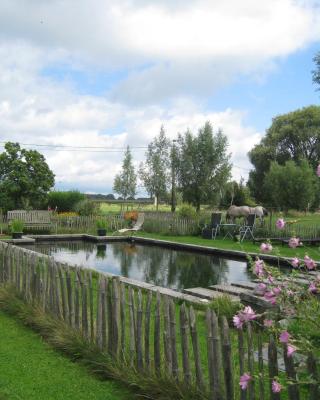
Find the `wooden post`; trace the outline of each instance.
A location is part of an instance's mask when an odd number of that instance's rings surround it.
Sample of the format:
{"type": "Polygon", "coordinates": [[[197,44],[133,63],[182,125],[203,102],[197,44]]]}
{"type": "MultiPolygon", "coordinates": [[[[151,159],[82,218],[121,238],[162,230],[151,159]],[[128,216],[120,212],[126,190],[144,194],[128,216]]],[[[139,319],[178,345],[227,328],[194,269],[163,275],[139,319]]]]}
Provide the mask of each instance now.
{"type": "Polygon", "coordinates": [[[156,375],[160,376],[161,374],[161,362],[160,341],[160,328],[161,330],[160,321],[160,295],[159,291],[157,291],[156,296],[155,316],[154,323],[154,363],[155,371],[156,375]]]}
{"type": "Polygon", "coordinates": [[[107,321],[108,341],[108,352],[111,356],[113,353],[113,316],[112,303],[112,299],[113,285],[112,280],[106,279],[106,296],[107,316],[107,321]]]}
{"type": "Polygon", "coordinates": [[[82,332],[83,336],[87,339],[89,338],[88,321],[88,316],[87,287],[87,279],[86,274],[84,271],[83,274],[81,283],[81,287],[82,307],[82,332]]]}
{"type": "MultiPolygon", "coordinates": [[[[244,374],[245,370],[245,355],[244,338],[243,331],[242,329],[238,329],[238,344],[239,364],[239,368],[240,376],[242,376],[244,374]]],[[[242,390],[239,386],[240,394],[240,400],[246,400],[247,398],[247,392],[246,390],[242,390]]]]}
{"type": "Polygon", "coordinates": [[[172,373],[172,354],[171,345],[170,326],[170,322],[169,301],[168,296],[163,296],[162,301],[163,299],[163,323],[164,321],[163,338],[164,349],[165,367],[165,368],[168,374],[172,373]]]}
{"type": "Polygon", "coordinates": [[[192,305],[189,310],[189,317],[190,331],[192,342],[193,351],[195,366],[196,379],[196,383],[198,387],[201,391],[204,391],[204,382],[202,369],[201,364],[198,336],[196,323],[196,319],[194,311],[192,305]]]}
{"type": "Polygon", "coordinates": [[[120,316],[120,307],[119,286],[119,277],[116,277],[112,279],[112,337],[113,335],[112,341],[113,345],[112,348],[112,353],[114,357],[117,357],[118,353],[119,335],[119,328],[120,324],[119,320],[120,316]]]}
{"type": "Polygon", "coordinates": [[[317,400],[320,398],[320,394],[319,385],[316,383],[319,382],[319,377],[318,375],[316,362],[314,357],[312,353],[308,353],[307,364],[307,369],[310,376],[313,379],[314,383],[310,384],[309,387],[309,400],[317,400]]]}
{"type": "Polygon", "coordinates": [[[229,328],[227,320],[225,316],[223,316],[222,321],[222,341],[223,339],[222,348],[222,354],[224,370],[225,384],[226,394],[226,398],[232,400],[234,399],[233,373],[232,366],[232,361],[231,346],[229,328]]]}
{"type": "Polygon", "coordinates": [[[121,356],[123,360],[125,360],[126,350],[126,290],[125,286],[121,281],[120,283],[120,308],[121,328],[121,356]]]}
{"type": "Polygon", "coordinates": [[[278,370],[277,353],[277,349],[274,338],[271,334],[269,341],[268,350],[268,360],[269,378],[269,382],[270,400],[280,400],[280,393],[274,393],[272,390],[272,380],[276,377],[278,377],[278,370]]]}
{"type": "Polygon", "coordinates": [[[175,305],[172,299],[170,299],[169,302],[170,325],[171,350],[172,354],[172,374],[176,379],[178,381],[179,376],[178,361],[176,345],[176,322],[175,305]]]}
{"type": "Polygon", "coordinates": [[[222,398],[222,385],[220,371],[222,371],[221,348],[220,330],[219,329],[218,319],[214,311],[212,309],[211,312],[212,335],[213,353],[213,365],[214,367],[213,374],[214,392],[217,399],[222,398]]]}
{"type": "Polygon", "coordinates": [[[80,308],[79,289],[79,281],[77,271],[75,274],[75,292],[74,301],[75,319],[75,326],[79,331],[80,327],[80,308]]]}
{"type": "Polygon", "coordinates": [[[188,321],[185,304],[184,305],[184,302],[180,308],[180,327],[181,339],[182,361],[184,377],[185,384],[188,386],[191,386],[191,374],[189,356],[189,350],[188,325],[188,321]]]}
{"type": "Polygon", "coordinates": [[[92,344],[94,341],[94,307],[93,288],[92,277],[92,273],[90,270],[89,274],[89,278],[88,282],[89,286],[88,288],[89,292],[89,296],[90,312],[90,336],[92,344]]]}
{"type": "Polygon", "coordinates": [[[62,266],[59,265],[58,272],[60,284],[60,288],[62,303],[62,312],[64,321],[66,322],[68,318],[68,313],[66,295],[65,288],[65,284],[63,270],[62,266]]]}
{"type": "Polygon", "coordinates": [[[137,367],[138,371],[141,371],[143,368],[143,363],[142,342],[142,316],[143,312],[142,307],[142,296],[140,288],[138,291],[137,313],[137,320],[136,318],[137,324],[137,332],[136,347],[137,367]]]}
{"type": "Polygon", "coordinates": [[[129,329],[130,341],[129,343],[130,361],[132,367],[134,364],[134,358],[136,343],[135,321],[134,314],[134,299],[133,290],[131,286],[129,286],[129,329]]]}
{"type": "Polygon", "coordinates": [[[67,268],[65,273],[66,279],[67,294],[68,306],[69,316],[68,314],[69,320],[69,324],[70,326],[74,326],[74,316],[73,295],[71,277],[70,272],[67,268]]]}
{"type": "Polygon", "coordinates": [[[145,311],[145,333],[144,337],[145,357],[145,369],[149,371],[150,365],[150,325],[151,313],[152,295],[152,291],[149,290],[147,294],[146,304],[145,311]]]}
{"type": "Polygon", "coordinates": [[[259,331],[257,336],[258,352],[258,358],[259,378],[259,400],[264,400],[264,381],[263,362],[263,352],[262,335],[261,331],[259,331]]]}
{"type": "MultiPolygon", "coordinates": [[[[250,322],[248,322],[247,325],[247,334],[248,354],[248,369],[251,376],[255,375],[254,374],[254,347],[253,342],[252,327],[250,322]]],[[[251,380],[248,385],[248,388],[249,400],[254,400],[255,398],[255,387],[254,382],[255,381],[251,380]]]]}
{"type": "Polygon", "coordinates": [[[299,392],[299,388],[296,381],[296,373],[292,356],[290,357],[287,355],[288,347],[286,343],[284,343],[283,346],[283,354],[287,378],[290,380],[290,384],[288,386],[288,390],[289,400],[299,400],[300,398],[299,392]]]}

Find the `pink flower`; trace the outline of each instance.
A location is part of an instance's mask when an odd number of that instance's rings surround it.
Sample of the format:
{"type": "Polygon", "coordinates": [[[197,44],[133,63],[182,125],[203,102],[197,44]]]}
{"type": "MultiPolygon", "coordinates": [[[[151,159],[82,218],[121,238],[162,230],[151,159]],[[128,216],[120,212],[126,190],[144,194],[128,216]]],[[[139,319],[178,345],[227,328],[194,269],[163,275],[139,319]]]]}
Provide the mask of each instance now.
{"type": "Polygon", "coordinates": [[[320,177],[320,163],[317,167],[316,172],[317,176],[320,177]]]}
{"type": "Polygon", "coordinates": [[[255,288],[254,290],[254,294],[255,294],[259,296],[263,296],[265,293],[267,289],[267,285],[263,283],[259,283],[255,288]]]}
{"type": "Polygon", "coordinates": [[[246,390],[247,388],[249,383],[252,379],[251,375],[247,373],[245,373],[240,377],[240,381],[239,383],[241,387],[242,390],[246,390]]]}
{"type": "Polygon", "coordinates": [[[287,349],[287,356],[290,357],[291,357],[294,352],[296,351],[296,347],[290,344],[288,344],[287,349]]]}
{"type": "Polygon", "coordinates": [[[268,252],[272,251],[272,245],[269,243],[262,243],[260,247],[260,251],[264,253],[268,253],[268,252]]]}
{"type": "Polygon", "coordinates": [[[279,393],[282,389],[282,385],[276,381],[274,379],[272,382],[272,392],[275,393],[279,393]]]}
{"type": "Polygon", "coordinates": [[[266,319],[264,321],[264,326],[268,328],[273,326],[273,321],[274,320],[266,319]]]}
{"type": "Polygon", "coordinates": [[[281,293],[281,289],[278,285],[278,287],[273,288],[273,292],[275,296],[277,296],[281,293]]]}
{"type": "Polygon", "coordinates": [[[246,306],[243,310],[241,310],[233,317],[233,321],[234,325],[237,329],[242,329],[243,323],[246,322],[253,320],[258,317],[250,306],[246,306]]]}
{"type": "Polygon", "coordinates": [[[273,276],[269,273],[268,277],[267,278],[270,283],[273,283],[274,281],[274,280],[273,276]]]}
{"type": "Polygon", "coordinates": [[[272,291],[267,291],[264,296],[265,299],[273,305],[276,304],[276,297],[272,291]]]}
{"type": "Polygon", "coordinates": [[[316,285],[315,282],[311,282],[311,284],[309,286],[308,291],[311,293],[317,293],[318,290],[316,285]]]}
{"type": "Polygon", "coordinates": [[[238,329],[242,329],[243,323],[243,322],[238,315],[234,315],[236,316],[233,316],[233,320],[234,326],[238,329]]]}
{"type": "Polygon", "coordinates": [[[262,277],[264,274],[264,262],[262,260],[258,259],[257,259],[254,264],[254,272],[258,277],[262,277]]]}
{"type": "Polygon", "coordinates": [[[291,260],[291,265],[295,268],[299,267],[299,259],[296,257],[291,260]]]}
{"type": "Polygon", "coordinates": [[[285,222],[283,218],[279,218],[276,222],[276,227],[281,230],[282,229],[284,229],[286,223],[285,222]]]}
{"type": "Polygon", "coordinates": [[[304,258],[304,260],[305,264],[308,269],[308,270],[312,270],[316,268],[317,265],[315,261],[308,256],[306,255],[304,258]]]}
{"type": "Polygon", "coordinates": [[[285,331],[281,333],[279,337],[279,341],[282,343],[288,343],[289,340],[291,336],[290,335],[287,331],[285,331]]]}
{"type": "Polygon", "coordinates": [[[294,248],[298,247],[300,243],[300,242],[299,238],[293,237],[291,238],[290,239],[288,243],[289,247],[294,248]]]}

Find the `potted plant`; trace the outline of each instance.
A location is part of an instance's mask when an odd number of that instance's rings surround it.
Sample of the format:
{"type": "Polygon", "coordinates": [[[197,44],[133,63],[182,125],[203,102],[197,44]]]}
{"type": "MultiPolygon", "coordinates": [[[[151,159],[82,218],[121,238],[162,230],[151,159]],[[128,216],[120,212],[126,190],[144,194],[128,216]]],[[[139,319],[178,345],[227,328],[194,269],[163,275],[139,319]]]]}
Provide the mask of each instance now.
{"type": "Polygon", "coordinates": [[[106,236],[107,226],[107,222],[104,220],[97,220],[97,232],[98,236],[106,236]]]}
{"type": "Polygon", "coordinates": [[[24,222],[20,220],[16,219],[11,221],[11,228],[12,238],[15,239],[21,239],[23,234],[24,222]]]}

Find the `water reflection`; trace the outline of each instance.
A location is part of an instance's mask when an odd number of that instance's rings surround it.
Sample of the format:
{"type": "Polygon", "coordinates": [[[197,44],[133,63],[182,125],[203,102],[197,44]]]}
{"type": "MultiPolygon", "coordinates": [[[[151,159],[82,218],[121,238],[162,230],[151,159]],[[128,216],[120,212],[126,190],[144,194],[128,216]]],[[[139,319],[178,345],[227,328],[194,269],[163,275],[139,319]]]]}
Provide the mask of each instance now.
{"type": "Polygon", "coordinates": [[[109,272],[154,284],[179,290],[190,287],[207,287],[214,284],[238,281],[247,281],[252,279],[246,267],[246,263],[211,255],[173,250],[159,247],[117,242],[105,244],[98,244],[87,242],[76,241],[70,242],[38,243],[32,246],[34,250],[52,256],[58,261],[90,267],[103,272],[109,272]]]}

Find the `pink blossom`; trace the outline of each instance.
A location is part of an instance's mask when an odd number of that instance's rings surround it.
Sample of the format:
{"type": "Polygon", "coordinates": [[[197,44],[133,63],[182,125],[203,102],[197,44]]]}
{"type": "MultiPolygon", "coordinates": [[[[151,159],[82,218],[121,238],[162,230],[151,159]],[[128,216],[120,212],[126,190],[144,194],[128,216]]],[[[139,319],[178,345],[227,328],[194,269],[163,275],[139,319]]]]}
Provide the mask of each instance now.
{"type": "Polygon", "coordinates": [[[311,282],[311,284],[309,286],[308,291],[311,293],[317,293],[318,290],[316,285],[315,282],[311,282]]]}
{"type": "Polygon", "coordinates": [[[308,270],[312,270],[316,268],[317,265],[315,261],[308,256],[306,255],[304,258],[304,260],[305,264],[308,269],[308,270]]]}
{"type": "Polygon", "coordinates": [[[257,259],[254,264],[254,272],[258,277],[262,277],[264,274],[264,262],[262,260],[258,259],[257,259]]]}
{"type": "Polygon", "coordinates": [[[247,306],[243,309],[245,310],[240,311],[241,314],[243,318],[243,320],[247,322],[255,319],[257,316],[254,311],[250,306],[247,306]]]}
{"type": "Polygon", "coordinates": [[[263,296],[265,293],[267,289],[267,285],[263,283],[259,283],[255,288],[254,290],[254,294],[261,296],[263,296]]]}
{"type": "Polygon", "coordinates": [[[291,238],[290,239],[288,243],[289,247],[294,248],[298,247],[300,243],[300,242],[299,238],[293,237],[291,238]]]}
{"type": "Polygon", "coordinates": [[[296,347],[290,344],[288,344],[287,349],[287,356],[290,357],[291,357],[294,352],[296,351],[296,347]]]}
{"type": "Polygon", "coordinates": [[[279,218],[276,222],[276,227],[281,230],[282,229],[284,229],[286,223],[283,218],[279,218]]]}
{"type": "Polygon", "coordinates": [[[245,373],[240,377],[240,381],[239,383],[241,387],[242,390],[246,390],[247,388],[249,383],[252,379],[251,375],[247,373],[245,373]]]}
{"type": "Polygon", "coordinates": [[[273,292],[275,296],[277,296],[281,293],[281,289],[278,285],[278,287],[273,288],[273,292]]]}
{"type": "Polygon", "coordinates": [[[316,173],[319,178],[320,176],[320,163],[317,167],[316,173]]]}
{"type": "Polygon", "coordinates": [[[274,281],[274,280],[273,276],[269,273],[268,277],[267,278],[270,283],[273,283],[274,281]]]}
{"type": "Polygon", "coordinates": [[[266,319],[264,321],[264,326],[268,328],[273,326],[273,321],[274,320],[266,319]]]}
{"type": "Polygon", "coordinates": [[[233,316],[233,320],[234,326],[238,329],[242,329],[243,323],[243,322],[238,315],[234,315],[236,316],[233,316]]]}
{"type": "Polygon", "coordinates": [[[296,257],[291,260],[291,265],[295,268],[299,267],[299,259],[296,257]]]}
{"type": "Polygon", "coordinates": [[[260,247],[260,251],[264,253],[268,253],[268,252],[272,251],[272,245],[269,243],[262,243],[260,247]]]}
{"type": "Polygon", "coordinates": [[[267,291],[264,296],[265,299],[273,305],[276,304],[276,297],[272,291],[267,291]]]}
{"type": "Polygon", "coordinates": [[[282,389],[282,385],[278,382],[274,380],[272,382],[272,392],[275,393],[279,393],[282,389]]]}
{"type": "Polygon", "coordinates": [[[291,336],[290,335],[287,331],[283,331],[280,335],[279,337],[279,341],[282,343],[288,343],[289,340],[291,336]]]}

